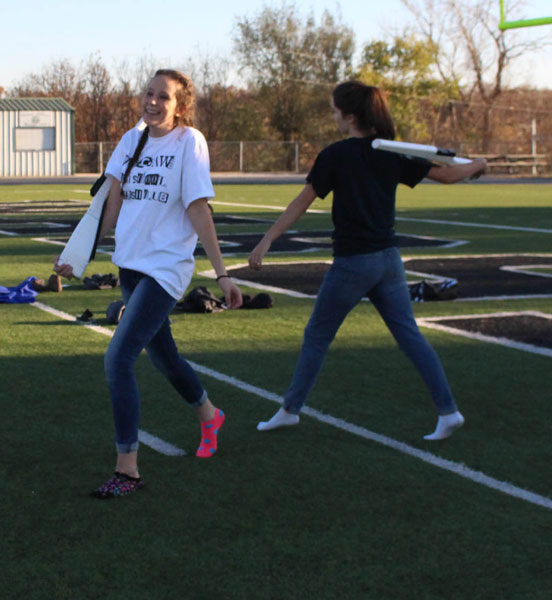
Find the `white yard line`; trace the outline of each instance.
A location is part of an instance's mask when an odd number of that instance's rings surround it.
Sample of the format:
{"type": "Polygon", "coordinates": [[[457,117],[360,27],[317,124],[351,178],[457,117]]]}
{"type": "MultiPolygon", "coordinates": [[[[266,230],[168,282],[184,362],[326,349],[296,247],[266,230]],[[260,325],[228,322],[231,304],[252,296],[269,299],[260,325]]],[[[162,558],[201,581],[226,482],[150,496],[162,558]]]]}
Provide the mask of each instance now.
{"type": "Polygon", "coordinates": [[[302,298],[315,299],[317,295],[307,294],[274,286],[260,284],[246,280],[233,277],[232,276],[232,280],[238,285],[251,288],[260,290],[267,293],[276,293],[287,296],[297,298],[302,298]]]}
{"type": "Polygon", "coordinates": [[[528,227],[514,226],[499,225],[479,223],[475,223],[454,221],[431,219],[426,219],[402,217],[396,217],[396,221],[404,221],[426,223],[449,225],[453,225],[463,227],[471,227],[492,229],[507,230],[522,231],[527,232],[548,233],[548,234],[552,233],[551,229],[532,228],[528,227]]]}
{"type": "MultiPolygon", "coordinates": [[[[214,204],[224,206],[230,206],[252,208],[258,209],[258,208],[281,211],[282,213],[286,208],[287,206],[269,205],[252,204],[244,203],[237,203],[221,201],[211,200],[209,204],[214,204]]],[[[307,209],[306,213],[321,214],[331,214],[331,210],[307,209]]]]}
{"type": "MultiPolygon", "coordinates": [[[[308,407],[301,412],[318,421],[360,437],[393,449],[431,465],[458,475],[473,482],[525,501],[552,510],[552,499],[518,487],[512,484],[495,479],[479,471],[475,471],[464,465],[447,460],[431,453],[414,447],[404,443],[308,407]]],[[[282,405],[283,397],[230,376],[190,361],[191,366],[196,370],[201,373],[249,393],[282,405]]],[[[171,452],[184,452],[179,449],[145,432],[141,432],[141,441],[162,454],[175,455],[167,453],[167,447],[172,449],[171,452]]],[[[32,306],[66,320],[75,322],[77,318],[37,301],[32,306]]],[[[105,335],[112,336],[113,332],[107,328],[83,323],[83,326],[105,335]]]]}
{"type": "MultiPolygon", "coordinates": [[[[543,233],[552,233],[551,229],[534,228],[528,227],[500,225],[455,221],[432,219],[427,219],[404,217],[396,216],[396,221],[400,221],[428,223],[447,225],[452,225],[464,227],[472,227],[493,229],[508,230],[543,233]]],[[[217,204],[223,206],[233,206],[251,208],[260,208],[273,210],[284,211],[287,206],[267,205],[263,205],[244,203],[234,203],[222,201],[211,201],[210,204],[217,204]]],[[[308,209],[307,212],[316,214],[331,214],[331,210],[308,209]]]]}
{"type": "Polygon", "coordinates": [[[512,266],[503,266],[499,269],[509,272],[517,273],[522,274],[547,278],[552,278],[552,272],[550,273],[546,272],[552,268],[550,265],[534,264],[535,265],[512,266]],[[539,272],[539,268],[545,270],[545,272],[539,272]]]}
{"type": "MultiPolygon", "coordinates": [[[[166,456],[181,456],[186,455],[186,451],[143,430],[139,430],[139,441],[143,444],[166,456]]],[[[60,311],[40,302],[36,302],[31,305],[52,315],[68,321],[77,322],[82,326],[112,338],[114,332],[107,328],[87,323],[81,323],[77,321],[76,317],[62,311],[60,311]]]]}
{"type": "MultiPolygon", "coordinates": [[[[428,223],[446,225],[452,225],[462,227],[469,227],[529,232],[544,233],[548,234],[552,233],[552,229],[537,228],[516,226],[499,225],[484,223],[478,223],[432,219],[426,219],[396,216],[396,221],[428,223]]],[[[273,210],[283,212],[287,206],[253,204],[247,203],[240,203],[212,200],[209,203],[216,205],[242,207],[248,208],[273,210]]],[[[326,210],[309,208],[306,213],[319,214],[331,214],[331,210],[326,210]]],[[[0,234],[7,235],[11,234],[1,231],[0,234]]],[[[71,199],[72,203],[80,201],[71,199]]],[[[76,192],[80,190],[72,190],[76,192]]]]}
{"type": "MultiPolygon", "coordinates": [[[[318,294],[308,294],[287,289],[254,282],[249,280],[241,279],[232,276],[232,280],[239,285],[268,292],[276,293],[296,298],[302,298],[315,299],[318,294]]],[[[308,264],[318,264],[323,263],[331,265],[332,261],[319,260],[307,261],[281,261],[273,263],[267,262],[266,265],[274,264],[281,265],[308,264]]],[[[216,279],[216,274],[214,270],[210,269],[199,273],[199,275],[214,279],[216,279]]],[[[240,263],[229,266],[226,270],[230,273],[234,270],[248,266],[248,263],[240,263]]]]}
{"type": "Polygon", "coordinates": [[[144,444],[164,455],[169,456],[181,456],[186,455],[186,451],[143,430],[139,430],[138,437],[140,443],[144,444]]]}

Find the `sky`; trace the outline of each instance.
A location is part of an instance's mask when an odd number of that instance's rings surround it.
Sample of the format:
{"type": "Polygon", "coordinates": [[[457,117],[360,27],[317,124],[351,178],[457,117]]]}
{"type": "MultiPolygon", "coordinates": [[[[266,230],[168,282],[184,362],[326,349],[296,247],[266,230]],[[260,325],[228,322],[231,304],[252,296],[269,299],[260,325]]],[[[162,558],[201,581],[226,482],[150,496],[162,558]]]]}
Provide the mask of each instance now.
{"type": "MultiPolygon", "coordinates": [[[[49,4],[41,0],[23,0],[20,4],[11,0],[0,0],[0,12],[2,19],[0,85],[8,90],[26,75],[40,72],[42,68],[62,59],[67,59],[76,66],[94,53],[99,53],[104,64],[111,69],[125,60],[134,65],[140,55],[154,57],[166,66],[179,68],[192,56],[223,56],[232,58],[232,33],[238,17],[254,17],[266,6],[281,6],[281,0],[240,0],[233,2],[226,0],[188,0],[59,0],[49,4]]],[[[340,12],[344,24],[352,28],[359,48],[372,39],[383,39],[409,25],[414,26],[413,18],[399,0],[295,0],[294,4],[301,15],[313,12],[317,20],[326,8],[333,14],[340,12]]],[[[510,84],[552,89],[552,46],[518,60],[510,84]]],[[[526,17],[552,16],[552,0],[526,0],[526,17]]],[[[552,35],[552,25],[516,30],[525,36],[552,35]]]]}

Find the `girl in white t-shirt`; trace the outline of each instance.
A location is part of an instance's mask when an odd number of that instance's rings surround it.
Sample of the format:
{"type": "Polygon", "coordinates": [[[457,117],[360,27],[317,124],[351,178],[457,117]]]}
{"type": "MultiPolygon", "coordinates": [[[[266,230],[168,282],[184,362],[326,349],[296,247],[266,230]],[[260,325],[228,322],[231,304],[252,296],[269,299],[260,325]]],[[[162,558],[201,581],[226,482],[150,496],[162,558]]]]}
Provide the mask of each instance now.
{"type": "MultiPolygon", "coordinates": [[[[238,308],[242,302],[241,293],[226,273],[208,203],[214,192],[210,178],[208,149],[203,135],[192,127],[195,95],[191,79],[177,71],[164,69],[156,72],[142,99],[143,129],[134,128],[123,136],[106,167],[106,173],[114,178],[105,210],[99,239],[115,226],[115,250],[112,261],[118,266],[125,310],[107,350],[105,358],[106,377],[111,395],[116,435],[117,462],[114,476],[91,494],[99,499],[127,495],[143,487],[137,463],[140,404],[134,364],[143,348],[154,364],[196,412],[201,423],[202,437],[196,456],[209,457],[216,453],[218,432],[225,419],[224,412],[212,405],[192,366],[179,354],[170,329],[169,314],[184,293],[193,275],[195,246],[199,238],[217,275],[217,281],[230,308],[238,308]]],[[[55,264],[55,272],[69,278],[73,276],[72,266],[55,264]]]]}

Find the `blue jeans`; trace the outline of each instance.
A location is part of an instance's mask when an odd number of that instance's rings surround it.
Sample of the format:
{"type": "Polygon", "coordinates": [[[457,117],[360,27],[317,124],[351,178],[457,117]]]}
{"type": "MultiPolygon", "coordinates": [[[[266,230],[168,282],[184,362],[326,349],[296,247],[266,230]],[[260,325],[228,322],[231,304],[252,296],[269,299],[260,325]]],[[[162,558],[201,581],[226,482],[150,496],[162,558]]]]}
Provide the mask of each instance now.
{"type": "Polygon", "coordinates": [[[120,269],[120,282],[125,310],[107,350],[104,361],[106,378],[111,396],[116,436],[116,448],[119,453],[128,453],[138,449],[138,432],[140,416],[140,402],[135,373],[135,363],[144,347],[150,359],[184,399],[193,407],[201,406],[207,400],[207,395],[195,372],[186,360],[180,356],[170,330],[169,315],[177,301],[171,296],[152,278],[141,273],[126,269],[120,269]]]}
{"type": "Polygon", "coordinates": [[[324,277],[311,317],[305,329],[302,348],[290,386],[284,396],[284,409],[293,414],[299,413],[319,375],[328,349],[342,323],[350,311],[367,295],[381,316],[403,352],[407,355],[420,373],[429,390],[438,413],[444,415],[455,412],[457,408],[441,363],[436,353],[421,334],[416,323],[413,312],[403,264],[398,249],[394,247],[377,252],[347,257],[335,257],[333,265],[324,277]]]}

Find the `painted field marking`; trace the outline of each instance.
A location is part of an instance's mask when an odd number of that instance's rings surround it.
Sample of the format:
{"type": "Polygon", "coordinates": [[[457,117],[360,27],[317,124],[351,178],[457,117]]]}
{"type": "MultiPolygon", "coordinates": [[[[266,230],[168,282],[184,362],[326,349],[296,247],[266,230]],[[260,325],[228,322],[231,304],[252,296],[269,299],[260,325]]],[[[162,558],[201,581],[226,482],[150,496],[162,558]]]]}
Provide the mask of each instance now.
{"type": "MultiPolygon", "coordinates": [[[[167,456],[181,456],[186,455],[186,451],[143,430],[139,430],[139,441],[160,453],[167,456]]],[[[31,303],[31,305],[52,315],[68,321],[74,322],[98,333],[112,337],[114,333],[110,329],[92,324],[77,321],[76,317],[62,311],[56,309],[40,302],[31,303]]]]}
{"type": "Polygon", "coordinates": [[[140,443],[144,444],[164,455],[169,456],[182,456],[186,455],[186,451],[143,430],[139,430],[138,437],[140,443]]]}
{"type": "Polygon", "coordinates": [[[552,315],[538,311],[520,311],[516,312],[504,312],[480,314],[449,316],[429,317],[416,319],[420,326],[480,341],[504,346],[510,348],[550,357],[552,357],[552,349],[525,343],[513,341],[507,338],[486,335],[481,333],[468,331],[452,325],[440,324],[441,321],[458,321],[471,319],[492,318],[499,318],[521,316],[532,316],[552,320],[552,315]]]}
{"type": "MultiPolygon", "coordinates": [[[[237,278],[232,276],[232,280],[239,285],[268,292],[272,292],[297,298],[305,298],[312,299],[316,298],[317,294],[308,294],[274,286],[258,283],[243,279],[237,278]]],[[[325,260],[317,260],[307,261],[302,260],[300,261],[281,261],[273,263],[265,263],[268,265],[272,264],[283,265],[308,264],[326,264],[331,265],[333,261],[325,260]]],[[[199,275],[213,279],[216,279],[216,274],[214,270],[210,269],[199,273],[199,275]]],[[[247,262],[232,265],[227,268],[228,272],[249,266],[247,262]]]]}
{"type": "Polygon", "coordinates": [[[470,227],[518,231],[544,233],[551,234],[552,230],[548,229],[534,228],[518,226],[512,226],[488,224],[454,221],[431,219],[426,219],[402,217],[396,217],[396,221],[403,221],[427,223],[449,225],[453,225],[463,227],[470,227]]]}
{"type": "MultiPolygon", "coordinates": [[[[302,298],[315,299],[317,294],[307,294],[274,286],[264,284],[260,284],[243,279],[232,277],[232,280],[238,285],[260,290],[267,293],[276,293],[296,298],[302,298]]],[[[203,271],[202,275],[206,275],[203,271]]],[[[215,279],[214,275],[211,279],[215,279]]]]}
{"type": "MultiPolygon", "coordinates": [[[[498,480],[478,471],[473,470],[466,466],[442,458],[429,452],[419,449],[404,443],[308,407],[304,407],[302,413],[318,421],[389,448],[393,449],[431,465],[442,469],[489,488],[536,505],[552,510],[552,499],[532,492],[503,481],[498,480]]],[[[263,389],[199,364],[189,361],[192,368],[203,374],[254,395],[281,405],[284,397],[263,389]]],[[[143,442],[162,454],[167,454],[163,446],[168,443],[142,431],[143,442]],[[151,444],[153,437],[155,442],[151,444]],[[163,442],[159,446],[158,441],[163,442]]],[[[39,302],[30,305],[39,309],[69,321],[77,322],[75,317],[39,302]]],[[[99,333],[112,337],[113,332],[106,328],[85,323],[81,325],[99,333]]],[[[169,444],[173,448],[179,449],[169,444]]]]}
{"type": "MultiPolygon", "coordinates": [[[[384,435],[379,434],[344,420],[308,407],[303,407],[302,413],[318,421],[360,437],[377,443],[418,459],[426,463],[453,473],[471,481],[525,501],[545,508],[552,509],[552,499],[529,491],[509,483],[501,481],[486,475],[482,472],[473,470],[466,466],[440,457],[429,452],[414,447],[384,435]]],[[[190,362],[193,368],[199,372],[249,393],[282,405],[283,397],[209,368],[190,362]]]]}
{"type": "MultiPolygon", "coordinates": [[[[429,255],[425,256],[411,256],[403,258],[406,273],[409,278],[422,278],[432,281],[442,281],[444,276],[408,269],[408,262],[417,259],[429,259],[437,258],[441,260],[454,259],[463,259],[493,257],[524,256],[544,256],[524,253],[514,255],[508,254],[470,255],[460,255],[449,257],[429,255]]],[[[317,294],[307,294],[284,288],[263,284],[240,278],[232,277],[233,281],[239,285],[267,292],[277,293],[291,297],[316,299],[317,294]]],[[[523,294],[521,295],[485,296],[475,297],[463,297],[450,300],[450,302],[500,301],[524,299],[544,299],[551,298],[552,294],[523,294]]],[[[265,262],[265,266],[276,265],[319,264],[332,264],[332,260],[314,260],[282,261],[273,260],[265,262]]],[[[247,267],[249,263],[237,263],[227,267],[228,271],[247,267]]],[[[197,273],[202,276],[215,279],[215,273],[212,269],[197,273]]],[[[369,302],[369,298],[363,298],[362,302],[369,302]]],[[[528,275],[544,275],[529,272],[528,275]]],[[[273,251],[272,255],[279,254],[273,251]]]]}
{"type": "Polygon", "coordinates": [[[552,267],[551,265],[533,264],[535,265],[513,266],[503,266],[499,269],[509,272],[517,273],[522,274],[547,278],[552,278],[552,272],[548,272],[552,267]],[[539,270],[543,270],[545,272],[539,272],[539,270]]]}
{"type": "MultiPolygon", "coordinates": [[[[537,228],[517,226],[488,224],[434,219],[427,219],[396,216],[396,221],[414,222],[447,225],[453,225],[461,227],[483,228],[492,229],[518,231],[551,234],[552,229],[537,228]]],[[[247,203],[238,203],[213,200],[209,203],[224,206],[232,206],[259,209],[259,208],[279,211],[283,212],[287,206],[253,204],[247,203]]],[[[315,214],[331,214],[331,210],[323,210],[310,208],[305,212],[315,214]]],[[[0,231],[0,235],[12,235],[4,231],[0,231]]],[[[71,203],[80,201],[71,199],[71,203]]]]}
{"type": "MultiPolygon", "coordinates": [[[[552,233],[551,229],[532,228],[528,227],[501,225],[455,221],[402,217],[396,216],[396,221],[416,222],[449,225],[454,225],[464,227],[471,227],[519,231],[543,233],[552,233]]],[[[267,205],[263,205],[244,203],[234,203],[222,201],[211,201],[210,204],[217,204],[223,206],[233,206],[251,208],[261,208],[273,210],[284,211],[287,206],[267,205]]],[[[331,214],[331,210],[308,209],[307,213],[327,214],[331,214]]]]}
{"type": "MultiPolygon", "coordinates": [[[[442,261],[463,259],[467,260],[472,259],[503,258],[530,257],[536,260],[540,258],[551,258],[552,254],[548,253],[515,253],[489,254],[483,255],[479,254],[446,256],[430,255],[411,256],[403,257],[406,273],[430,279],[435,275],[408,269],[408,262],[420,259],[425,260],[438,259],[442,261]]],[[[552,294],[521,294],[517,295],[486,296],[472,297],[464,297],[451,300],[453,302],[466,302],[512,300],[527,299],[544,299],[551,298],[552,294]]],[[[506,271],[522,273],[533,276],[546,277],[550,276],[546,274],[533,272],[523,270],[531,267],[536,268],[550,268],[550,265],[534,264],[535,265],[513,266],[503,265],[498,269],[506,271]]],[[[436,279],[442,279],[443,275],[439,275],[436,279]]]]}
{"type": "Polygon", "coordinates": [[[23,201],[15,203],[1,203],[0,206],[3,215],[22,215],[39,213],[42,214],[66,212],[70,212],[85,211],[89,205],[78,200],[69,198],[61,201],[49,201],[46,207],[42,202],[28,201],[23,201]],[[40,208],[33,208],[35,204],[40,204],[40,208]]]}
{"type": "MultiPolygon", "coordinates": [[[[253,204],[228,202],[222,201],[210,200],[209,204],[213,204],[225,206],[231,206],[251,208],[260,208],[279,211],[283,212],[287,206],[253,204]]],[[[330,210],[311,209],[307,209],[306,213],[323,214],[331,214],[330,210]]]]}

